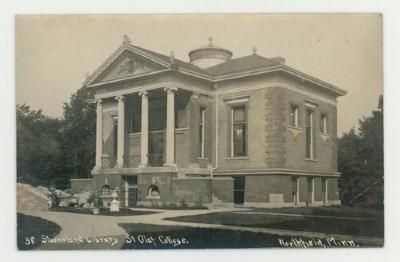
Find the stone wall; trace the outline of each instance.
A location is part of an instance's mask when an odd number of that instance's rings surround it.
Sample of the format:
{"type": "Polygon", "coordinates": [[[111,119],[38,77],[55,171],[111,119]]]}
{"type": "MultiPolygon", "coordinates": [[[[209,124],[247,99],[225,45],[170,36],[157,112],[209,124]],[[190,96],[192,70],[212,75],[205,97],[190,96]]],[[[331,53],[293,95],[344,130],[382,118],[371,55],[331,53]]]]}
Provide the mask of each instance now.
{"type": "Polygon", "coordinates": [[[314,160],[310,161],[306,159],[305,120],[305,114],[306,108],[305,103],[310,99],[307,97],[288,90],[283,90],[285,98],[285,101],[283,105],[285,112],[284,116],[286,124],[285,125],[283,134],[285,134],[285,154],[286,162],[285,167],[293,169],[320,171],[337,171],[337,125],[336,116],[337,118],[336,106],[320,101],[313,100],[316,106],[313,110],[314,120],[314,160]],[[297,105],[299,114],[299,127],[297,128],[290,127],[288,124],[289,114],[289,109],[292,104],[297,105]],[[321,123],[320,118],[322,113],[327,115],[327,134],[322,134],[319,132],[321,123]]]}
{"type": "Polygon", "coordinates": [[[121,179],[121,175],[104,175],[96,174],[98,175],[94,175],[93,178],[94,189],[97,193],[101,193],[102,187],[105,185],[109,185],[111,189],[113,189],[117,187],[121,188],[122,184],[121,179]]]}
{"type": "Polygon", "coordinates": [[[314,177],[314,187],[315,201],[324,201],[324,196],[322,180],[320,177],[316,177],[315,179],[314,177]]]}
{"type": "Polygon", "coordinates": [[[265,119],[264,121],[265,110],[264,106],[265,102],[265,89],[260,90],[239,92],[233,95],[229,94],[219,96],[218,100],[219,114],[218,147],[218,167],[221,169],[243,169],[260,168],[265,167],[265,146],[264,142],[265,130],[265,119]],[[231,101],[236,97],[248,97],[247,111],[247,157],[231,158],[230,153],[230,145],[231,129],[230,125],[231,109],[231,105],[226,102],[231,101]]]}
{"type": "Polygon", "coordinates": [[[300,193],[299,191],[300,197],[299,195],[300,202],[307,203],[305,202],[310,201],[309,197],[308,188],[308,184],[307,177],[300,177],[299,179],[299,183],[300,183],[299,187],[300,193]]]}
{"type": "Polygon", "coordinates": [[[172,190],[174,202],[179,205],[198,206],[202,206],[211,202],[211,179],[209,178],[196,177],[196,178],[173,178],[172,190]]]}
{"type": "Polygon", "coordinates": [[[338,179],[334,178],[330,178],[329,180],[328,178],[328,201],[338,201],[340,199],[339,192],[338,183],[338,179]]]}
{"type": "Polygon", "coordinates": [[[285,92],[282,88],[277,87],[269,88],[265,95],[265,111],[264,118],[265,124],[264,128],[265,154],[265,161],[266,167],[272,168],[275,167],[282,167],[286,166],[286,147],[285,145],[286,141],[285,132],[288,122],[286,116],[288,113],[288,108],[285,102],[287,98],[285,92]]]}
{"type": "Polygon", "coordinates": [[[221,85],[221,95],[217,96],[219,113],[218,146],[218,168],[227,170],[241,169],[284,168],[289,169],[331,172],[337,172],[337,112],[334,98],[311,89],[307,83],[294,83],[284,78],[278,79],[285,82],[273,84],[274,78],[269,79],[265,78],[264,81],[255,78],[253,84],[242,80],[232,83],[221,85]],[[237,97],[247,97],[248,113],[248,135],[247,139],[248,145],[248,156],[244,158],[230,158],[230,105],[226,102],[237,97]],[[305,117],[306,108],[305,103],[314,103],[314,146],[315,157],[312,161],[306,160],[305,117]],[[295,128],[289,126],[290,105],[298,105],[299,126],[295,128]],[[320,120],[321,114],[327,114],[327,134],[320,133],[320,120]],[[304,90],[321,96],[320,100],[315,96],[304,95],[304,90]],[[288,85],[294,85],[289,88],[299,88],[299,92],[285,88],[288,85]],[[251,87],[256,85],[256,89],[245,91],[251,87]]]}
{"type": "Polygon", "coordinates": [[[212,179],[212,191],[214,200],[219,201],[226,203],[233,203],[233,178],[229,177],[226,177],[222,178],[216,178],[212,179]]]}
{"type": "Polygon", "coordinates": [[[275,175],[270,175],[266,176],[245,176],[245,204],[254,203],[254,202],[258,203],[260,202],[278,205],[277,201],[282,200],[281,204],[288,203],[293,203],[292,185],[292,181],[291,176],[275,175]]]}
{"type": "Polygon", "coordinates": [[[144,174],[138,175],[138,202],[156,202],[160,205],[167,205],[174,201],[172,193],[172,181],[174,174],[170,173],[162,173],[158,174],[144,174]],[[153,185],[159,188],[160,195],[160,199],[153,199],[149,197],[148,192],[149,188],[153,185]]]}

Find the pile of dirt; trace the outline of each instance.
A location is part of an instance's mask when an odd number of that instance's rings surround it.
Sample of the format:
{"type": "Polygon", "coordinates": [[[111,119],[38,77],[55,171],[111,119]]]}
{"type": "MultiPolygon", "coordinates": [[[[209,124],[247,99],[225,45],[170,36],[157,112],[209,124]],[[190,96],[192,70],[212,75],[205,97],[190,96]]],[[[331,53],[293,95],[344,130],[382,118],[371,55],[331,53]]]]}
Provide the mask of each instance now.
{"type": "Polygon", "coordinates": [[[50,192],[47,188],[43,187],[34,187],[28,184],[17,183],[17,210],[47,210],[48,208],[49,197],[48,197],[50,192]]]}

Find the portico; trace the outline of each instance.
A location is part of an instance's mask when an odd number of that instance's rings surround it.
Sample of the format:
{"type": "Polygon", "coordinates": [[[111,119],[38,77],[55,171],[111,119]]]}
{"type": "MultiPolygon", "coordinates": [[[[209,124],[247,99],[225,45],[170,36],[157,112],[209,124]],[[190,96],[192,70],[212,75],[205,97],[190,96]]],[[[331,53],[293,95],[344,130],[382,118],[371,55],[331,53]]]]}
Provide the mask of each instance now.
{"type": "MultiPolygon", "coordinates": [[[[175,141],[176,133],[189,131],[192,127],[189,123],[190,112],[189,107],[193,107],[188,98],[192,96],[191,92],[184,90],[179,90],[175,87],[162,87],[162,88],[143,90],[132,93],[101,98],[96,101],[97,108],[96,143],[96,170],[112,168],[149,168],[158,166],[177,167],[175,157],[176,151],[175,141]],[[103,106],[106,100],[111,104],[114,97],[117,104],[117,111],[114,115],[114,120],[112,133],[114,133],[112,145],[114,155],[106,154],[103,148],[104,140],[103,131],[104,133],[103,119],[104,117],[103,106]],[[134,138],[134,140],[140,140],[140,146],[135,148],[135,153],[129,148],[129,138],[134,138]],[[176,99],[184,106],[176,108],[176,99]],[[183,123],[179,124],[176,123],[176,116],[183,123]],[[140,157],[132,161],[132,156],[140,157]]],[[[197,123],[192,122],[193,128],[197,123]]]]}

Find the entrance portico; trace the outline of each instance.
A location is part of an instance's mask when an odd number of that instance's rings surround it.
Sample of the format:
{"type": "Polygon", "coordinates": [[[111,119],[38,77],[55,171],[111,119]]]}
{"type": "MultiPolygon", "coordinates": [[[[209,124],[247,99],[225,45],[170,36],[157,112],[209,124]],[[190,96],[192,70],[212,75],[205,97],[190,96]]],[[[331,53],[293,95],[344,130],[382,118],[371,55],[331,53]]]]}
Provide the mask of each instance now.
{"type": "MultiPolygon", "coordinates": [[[[96,152],[96,162],[95,171],[113,168],[150,168],[159,166],[172,167],[177,167],[176,158],[176,139],[181,137],[180,133],[185,135],[185,140],[190,137],[197,138],[198,126],[192,119],[199,119],[192,114],[198,112],[200,105],[197,98],[194,104],[192,97],[199,97],[199,93],[173,87],[162,87],[154,89],[140,90],[135,92],[101,98],[97,99],[96,152]],[[108,112],[113,110],[113,117],[114,121],[112,125],[104,123],[108,119],[104,108],[108,108],[108,112]],[[104,135],[104,131],[110,133],[104,135]]],[[[194,151],[185,153],[188,157],[188,163],[197,161],[198,156],[191,156],[199,150],[194,146],[195,140],[186,150],[194,151]]]]}

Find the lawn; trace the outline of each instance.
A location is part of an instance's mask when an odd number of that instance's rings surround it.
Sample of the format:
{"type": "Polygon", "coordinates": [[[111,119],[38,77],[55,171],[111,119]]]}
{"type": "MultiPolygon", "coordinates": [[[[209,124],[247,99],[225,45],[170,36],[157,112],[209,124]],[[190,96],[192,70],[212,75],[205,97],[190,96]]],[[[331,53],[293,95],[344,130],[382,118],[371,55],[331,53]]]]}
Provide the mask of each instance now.
{"type": "MultiPolygon", "coordinates": [[[[99,215],[108,216],[130,216],[145,215],[157,213],[158,212],[150,211],[138,211],[129,209],[121,208],[119,212],[112,212],[108,209],[106,208],[100,208],[99,213],[99,215]]],[[[92,209],[88,208],[84,208],[66,207],[59,207],[55,208],[51,208],[50,211],[59,212],[68,212],[72,213],[85,214],[94,215],[92,209]]]]}
{"type": "MultiPolygon", "coordinates": [[[[375,214],[373,220],[356,220],[346,219],[328,218],[292,216],[261,214],[251,214],[252,211],[263,211],[259,209],[253,210],[248,213],[244,212],[237,213],[227,212],[191,216],[177,217],[168,220],[187,222],[204,223],[250,227],[270,228],[300,231],[328,233],[332,234],[355,235],[375,237],[379,237],[383,238],[384,232],[384,221],[382,216],[380,220],[375,214]]],[[[349,213],[323,209],[317,209],[313,212],[308,209],[293,209],[266,209],[265,212],[273,212],[301,214],[315,214],[328,216],[333,213],[337,216],[346,216],[346,214],[351,214],[351,217],[364,217],[359,213],[354,211],[349,213]]]]}
{"type": "Polygon", "coordinates": [[[299,237],[289,237],[270,234],[218,229],[197,228],[173,226],[150,225],[146,224],[122,223],[118,225],[122,227],[128,232],[129,237],[125,236],[125,240],[122,249],[180,249],[184,248],[189,249],[214,248],[262,248],[273,247],[312,248],[346,247],[370,247],[372,244],[359,243],[348,241],[343,241],[335,239],[335,244],[332,243],[332,239],[323,239],[299,237]]]}
{"type": "MultiPolygon", "coordinates": [[[[250,248],[273,247],[280,247],[278,239],[283,239],[288,242],[291,237],[280,237],[280,236],[257,233],[216,229],[195,228],[171,226],[167,226],[140,224],[118,224],[128,232],[131,237],[122,247],[122,249],[178,249],[187,248],[191,249],[210,248],[250,248]]],[[[305,241],[310,239],[302,238],[305,241]]]]}
{"type": "Polygon", "coordinates": [[[42,235],[46,235],[50,237],[50,238],[55,236],[61,231],[61,227],[55,223],[49,221],[38,217],[30,216],[17,213],[17,245],[19,250],[28,250],[37,248],[41,243],[41,239],[42,235]]]}
{"type": "Polygon", "coordinates": [[[383,219],[384,213],[383,215],[383,210],[356,207],[334,206],[327,207],[321,207],[305,208],[307,207],[299,208],[281,208],[267,209],[259,208],[251,210],[250,213],[255,211],[260,212],[273,212],[278,213],[299,214],[310,215],[327,216],[331,216],[364,218],[372,218],[383,219]]]}

